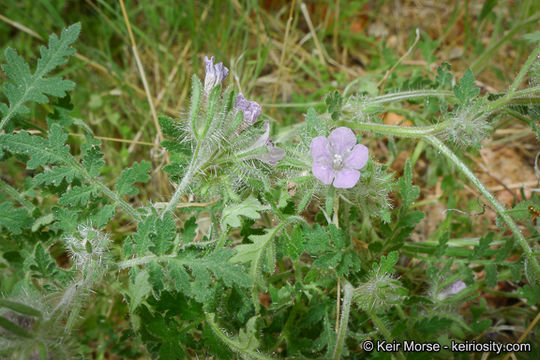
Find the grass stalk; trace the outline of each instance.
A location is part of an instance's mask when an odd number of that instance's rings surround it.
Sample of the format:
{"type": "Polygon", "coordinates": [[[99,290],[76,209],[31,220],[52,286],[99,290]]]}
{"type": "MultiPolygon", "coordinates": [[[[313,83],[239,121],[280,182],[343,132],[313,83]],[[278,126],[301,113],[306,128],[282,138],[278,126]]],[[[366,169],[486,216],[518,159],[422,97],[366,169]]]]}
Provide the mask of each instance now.
{"type": "Polygon", "coordinates": [[[348,329],[348,324],[353,295],[354,288],[351,284],[347,282],[344,286],[344,294],[343,299],[342,310],[339,327],[337,331],[335,346],[332,355],[332,359],[336,360],[340,359],[342,354],[348,329]]]}

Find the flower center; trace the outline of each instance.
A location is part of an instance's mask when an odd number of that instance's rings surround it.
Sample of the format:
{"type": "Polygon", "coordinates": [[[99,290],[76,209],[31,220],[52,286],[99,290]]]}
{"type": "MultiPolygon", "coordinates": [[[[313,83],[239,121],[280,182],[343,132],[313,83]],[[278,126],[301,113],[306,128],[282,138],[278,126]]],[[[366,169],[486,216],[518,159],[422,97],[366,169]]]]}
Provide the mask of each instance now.
{"type": "Polygon", "coordinates": [[[334,170],[341,170],[343,167],[343,159],[342,155],[336,154],[334,154],[332,162],[332,166],[334,170]]]}

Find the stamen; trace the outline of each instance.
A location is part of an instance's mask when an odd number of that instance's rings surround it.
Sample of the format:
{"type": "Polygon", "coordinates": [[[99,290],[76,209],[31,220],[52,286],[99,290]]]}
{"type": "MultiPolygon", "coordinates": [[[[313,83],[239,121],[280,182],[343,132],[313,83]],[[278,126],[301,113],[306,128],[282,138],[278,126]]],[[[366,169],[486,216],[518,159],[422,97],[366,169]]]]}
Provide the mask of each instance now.
{"type": "Polygon", "coordinates": [[[334,154],[333,159],[332,166],[334,170],[341,170],[343,166],[343,158],[342,156],[338,154],[334,154]]]}

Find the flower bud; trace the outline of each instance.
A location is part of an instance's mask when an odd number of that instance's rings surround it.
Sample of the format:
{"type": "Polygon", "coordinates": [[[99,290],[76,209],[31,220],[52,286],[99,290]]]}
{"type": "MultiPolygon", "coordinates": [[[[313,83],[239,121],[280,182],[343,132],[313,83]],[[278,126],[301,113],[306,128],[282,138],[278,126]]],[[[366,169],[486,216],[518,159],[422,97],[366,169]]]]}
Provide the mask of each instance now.
{"type": "Polygon", "coordinates": [[[213,56],[209,59],[205,56],[206,71],[204,85],[204,91],[207,96],[209,95],[211,91],[214,87],[222,82],[228,74],[229,70],[221,62],[214,65],[214,58],[213,56]]]}
{"type": "Polygon", "coordinates": [[[236,99],[235,103],[235,107],[238,111],[242,111],[244,120],[244,126],[249,126],[253,125],[256,121],[261,112],[261,107],[257,102],[253,101],[249,101],[241,94],[239,94],[236,99]]]}

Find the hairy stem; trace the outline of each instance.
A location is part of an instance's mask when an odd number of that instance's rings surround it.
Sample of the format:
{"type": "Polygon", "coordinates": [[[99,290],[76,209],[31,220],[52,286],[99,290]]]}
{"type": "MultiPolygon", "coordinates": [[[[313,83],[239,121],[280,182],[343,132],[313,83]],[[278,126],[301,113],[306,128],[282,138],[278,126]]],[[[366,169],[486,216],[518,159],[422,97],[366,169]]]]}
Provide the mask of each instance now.
{"type": "Polygon", "coordinates": [[[532,65],[537,59],[537,58],[540,54],[540,45],[536,47],[536,48],[530,55],[522,67],[520,71],[509,88],[508,93],[510,96],[515,92],[532,65]]]}
{"type": "Polygon", "coordinates": [[[19,191],[12,187],[4,181],[0,180],[0,190],[2,190],[5,192],[22,205],[29,211],[32,212],[35,208],[33,204],[24,198],[19,192],[19,191]]]}
{"type": "Polygon", "coordinates": [[[367,102],[370,104],[377,104],[410,99],[416,98],[431,97],[453,97],[455,96],[453,92],[448,90],[424,89],[426,90],[417,90],[386,94],[368,99],[367,102]]]}
{"type": "Polygon", "coordinates": [[[115,192],[111,190],[105,185],[97,179],[91,175],[74,157],[70,157],[69,162],[73,167],[77,169],[82,176],[89,182],[93,185],[100,189],[101,192],[116,204],[116,205],[124,210],[124,212],[137,222],[140,221],[141,217],[140,215],[131,205],[121,198],[121,196],[115,192]]]}
{"type": "Polygon", "coordinates": [[[274,358],[256,351],[251,350],[242,346],[241,344],[234,340],[230,338],[220,329],[218,324],[215,321],[215,314],[211,313],[212,314],[206,314],[206,323],[210,326],[214,333],[218,338],[235,352],[248,357],[249,358],[265,360],[275,359],[274,358]]]}
{"type": "MultiPolygon", "coordinates": [[[[368,316],[369,316],[379,332],[380,332],[387,341],[390,342],[392,341],[392,336],[390,332],[386,327],[386,326],[382,320],[372,311],[367,311],[368,316]]],[[[401,351],[397,351],[398,358],[405,360],[405,357],[401,351]]]]}
{"type": "Polygon", "coordinates": [[[354,288],[350,283],[346,282],[344,286],[344,293],[342,306],[342,310],[338,332],[337,332],[335,345],[332,356],[332,360],[336,360],[340,359],[342,354],[348,329],[348,323],[354,288]]]}
{"type": "Polygon", "coordinates": [[[447,120],[431,126],[409,127],[390,125],[386,125],[374,123],[353,123],[346,121],[340,121],[336,122],[336,125],[349,127],[357,130],[366,131],[371,131],[377,133],[406,137],[413,137],[417,138],[441,132],[451,125],[451,120],[447,120]]]}
{"type": "Polygon", "coordinates": [[[196,165],[198,154],[200,150],[200,143],[198,142],[194,152],[193,156],[186,172],[180,183],[176,189],[175,192],[167,205],[163,211],[163,215],[169,211],[172,211],[176,206],[185,192],[187,188],[190,184],[197,170],[197,166],[196,165]]]}
{"type": "Polygon", "coordinates": [[[514,91],[513,93],[509,93],[502,97],[496,100],[490,102],[483,107],[482,110],[488,112],[493,112],[498,110],[508,105],[517,104],[523,102],[519,100],[524,100],[526,104],[530,103],[534,103],[537,101],[533,98],[527,98],[526,96],[540,92],[540,86],[533,87],[518,91],[514,91]]]}
{"type": "Polygon", "coordinates": [[[432,145],[453,163],[477,188],[493,207],[498,214],[504,221],[506,223],[517,239],[525,254],[525,255],[530,262],[538,278],[540,279],[540,267],[527,241],[512,218],[506,211],[503,205],[499,203],[497,199],[492,195],[482,183],[474,174],[447,146],[434,136],[425,136],[424,139],[432,145]]]}

